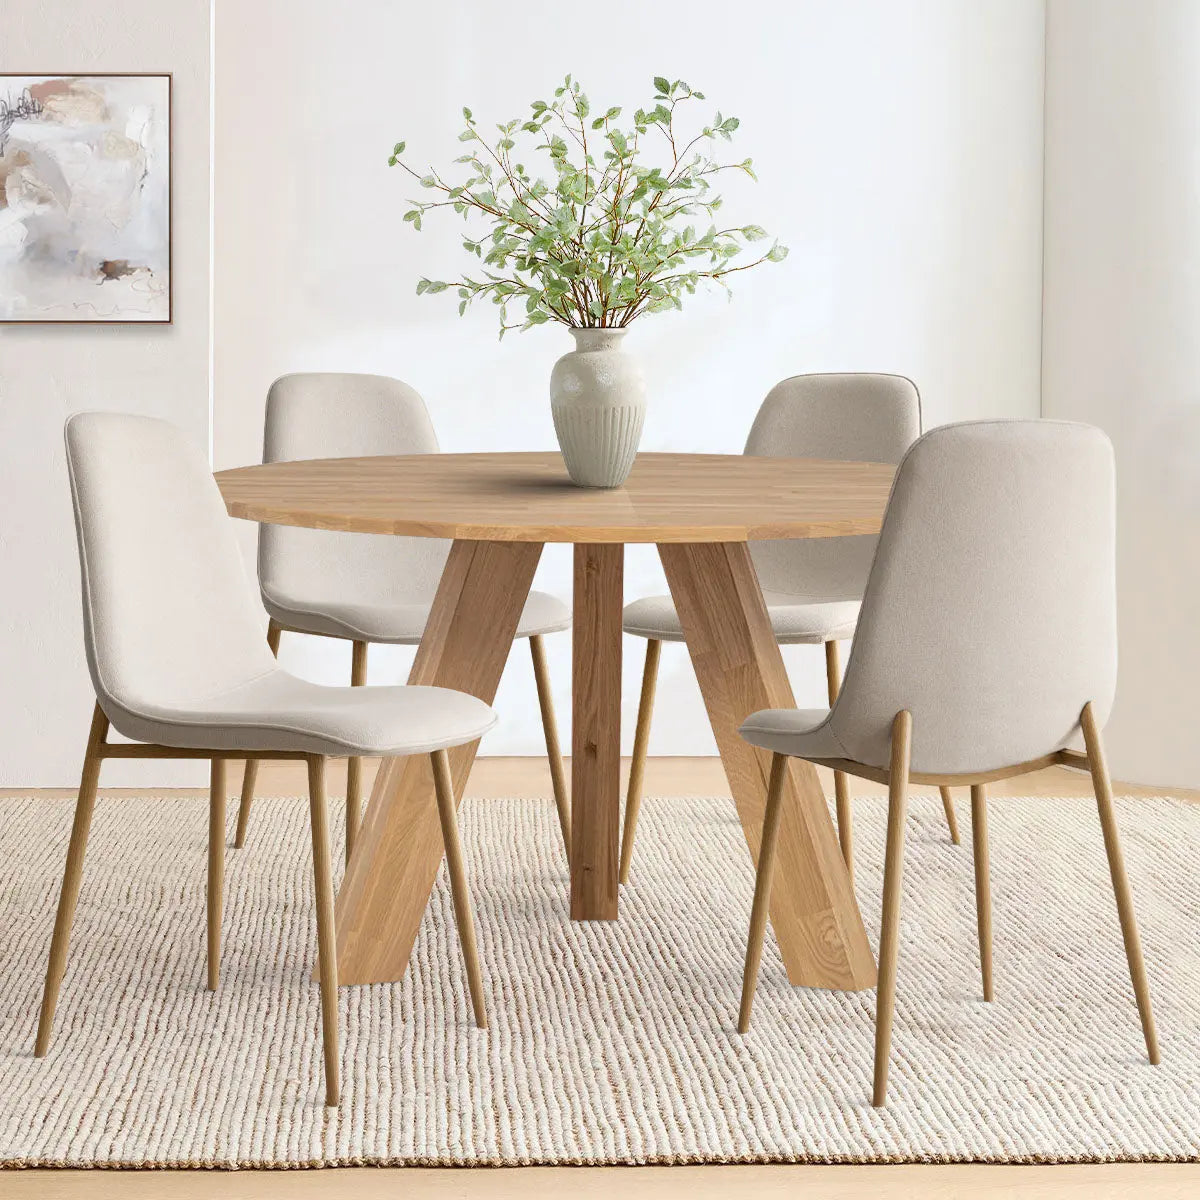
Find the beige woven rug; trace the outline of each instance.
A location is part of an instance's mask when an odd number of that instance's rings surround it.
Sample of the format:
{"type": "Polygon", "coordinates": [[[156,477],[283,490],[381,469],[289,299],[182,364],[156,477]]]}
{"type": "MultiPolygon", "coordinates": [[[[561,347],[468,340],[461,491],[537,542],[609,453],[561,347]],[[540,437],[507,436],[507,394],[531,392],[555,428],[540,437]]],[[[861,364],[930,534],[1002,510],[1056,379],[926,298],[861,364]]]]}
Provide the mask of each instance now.
{"type": "MultiPolygon", "coordinates": [[[[492,1028],[473,1028],[444,871],[403,983],[341,990],[343,1107],[333,1116],[322,1107],[307,809],[299,799],[259,802],[247,850],[229,853],[222,986],[215,996],[203,988],[206,803],[200,799],[106,799],[99,802],[51,1056],[37,1062],[30,1049],[72,806],[57,800],[0,800],[0,1163],[29,1166],[613,1163],[773,1161],[1057,1161],[1200,1158],[1200,808],[1166,800],[1122,801],[1119,811],[1157,1011],[1164,1065],[1146,1064],[1093,806],[1085,800],[993,800],[991,810],[997,1001],[980,1001],[970,851],[950,845],[937,798],[913,800],[889,1107],[868,1106],[874,995],[792,990],[769,938],[751,1036],[733,1030],[753,876],[729,799],[648,800],[619,923],[567,922],[564,865],[552,803],[534,800],[467,801],[462,811],[492,1028]]],[[[884,803],[856,801],[860,899],[873,939],[878,922],[884,803]]]]}

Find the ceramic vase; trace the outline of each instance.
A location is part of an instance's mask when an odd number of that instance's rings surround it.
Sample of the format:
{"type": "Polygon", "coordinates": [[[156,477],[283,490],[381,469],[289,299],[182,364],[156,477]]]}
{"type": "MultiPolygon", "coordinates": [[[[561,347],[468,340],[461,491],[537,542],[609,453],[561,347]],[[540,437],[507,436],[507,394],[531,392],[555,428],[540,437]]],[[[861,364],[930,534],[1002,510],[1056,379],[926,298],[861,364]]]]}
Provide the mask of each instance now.
{"type": "Polygon", "coordinates": [[[624,483],[636,457],[645,415],[645,383],[638,363],[623,351],[624,329],[573,328],[576,348],[559,359],[553,368],[550,386],[554,426],[569,476],[579,487],[616,488],[624,483]]]}

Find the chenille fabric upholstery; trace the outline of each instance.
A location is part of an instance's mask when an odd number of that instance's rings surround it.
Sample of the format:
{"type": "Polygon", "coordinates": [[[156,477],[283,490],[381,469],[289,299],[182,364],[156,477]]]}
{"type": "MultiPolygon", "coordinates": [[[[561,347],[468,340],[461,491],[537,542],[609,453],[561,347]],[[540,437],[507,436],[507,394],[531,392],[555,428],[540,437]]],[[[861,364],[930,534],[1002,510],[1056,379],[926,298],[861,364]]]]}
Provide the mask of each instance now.
{"type": "MultiPolygon", "coordinates": [[[[449,550],[449,542],[438,539],[362,534],[265,525],[260,528],[258,569],[263,603],[270,615],[285,628],[367,642],[416,645],[420,642],[449,550]]],[[[272,385],[267,400],[263,462],[324,458],[437,454],[439,444],[422,397],[408,385],[389,377],[348,373],[306,373],[283,376],[272,385]]],[[[536,591],[530,593],[518,625],[516,637],[546,634],[570,627],[570,608],[554,596],[536,591]]]]}
{"type": "Polygon", "coordinates": [[[865,593],[853,648],[839,693],[831,711],[772,710],[751,714],[742,727],[743,737],[763,748],[802,758],[845,758],[880,769],[888,766],[893,719],[901,709],[912,713],[911,771],[935,774],[979,773],[1027,762],[1071,745],[1079,736],[1081,710],[1090,702],[1101,727],[1111,710],[1117,674],[1115,572],[1115,487],[1113,450],[1105,433],[1088,425],[1046,420],[996,420],[939,427],[915,442],[898,469],[865,593]]]}
{"type": "Polygon", "coordinates": [[[475,741],[496,722],[491,708],[476,698],[447,689],[428,687],[325,687],[297,678],[280,668],[262,636],[261,612],[243,567],[233,528],[204,455],[177,428],[156,419],[112,413],[85,413],[68,419],[65,436],[80,554],[86,654],[98,701],[117,732],[134,739],[178,748],[284,750],[335,755],[406,755],[475,741]]]}
{"type": "MultiPolygon", "coordinates": [[[[769,391],[752,426],[745,449],[746,455],[897,463],[921,431],[920,399],[915,385],[905,377],[884,374],[842,373],[801,375],[784,380],[769,391]]],[[[815,644],[852,638],[876,539],[868,536],[752,542],[751,550],[777,641],[783,644],[815,644]]],[[[659,641],[683,641],[682,629],[671,597],[664,595],[638,599],[624,609],[624,632],[659,641]]]]}

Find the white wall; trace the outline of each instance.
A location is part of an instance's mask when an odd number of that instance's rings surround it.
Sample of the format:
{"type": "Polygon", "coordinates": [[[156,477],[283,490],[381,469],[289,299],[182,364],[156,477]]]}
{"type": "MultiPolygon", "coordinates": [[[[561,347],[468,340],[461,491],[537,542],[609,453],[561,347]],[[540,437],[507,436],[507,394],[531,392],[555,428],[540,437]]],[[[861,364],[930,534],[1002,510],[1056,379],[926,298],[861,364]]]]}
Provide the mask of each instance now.
{"type": "MultiPolygon", "coordinates": [[[[446,450],[553,448],[547,388],[550,364],[570,346],[564,331],[548,327],[498,343],[491,311],[457,320],[451,300],[413,295],[418,275],[451,273],[464,262],[456,221],[429,221],[419,236],[399,221],[413,190],[385,161],[394,141],[407,138],[413,155],[445,165],[456,154],[461,105],[470,104],[480,120],[507,120],[571,70],[602,105],[648,102],[654,73],[685,78],[742,121],[737,150],[754,157],[762,183],[736,189],[727,210],[764,225],[792,248],[786,264],[741,276],[732,305],[715,296],[640,323],[628,340],[649,375],[645,449],[739,450],[757,405],[772,383],[788,374],[834,368],[909,373],[922,389],[927,422],[1039,411],[1043,6],[1040,0],[874,0],[833,5],[820,0],[698,0],[683,7],[616,0],[599,9],[532,0],[519,8],[459,0],[419,7],[374,0],[346,7],[319,0],[228,0],[218,8],[216,63],[216,265],[215,454],[218,467],[247,463],[260,455],[263,396],[272,378],[288,370],[372,370],[404,378],[425,394],[446,450]]],[[[657,754],[712,753],[713,746],[683,647],[667,647],[651,748],[657,754]]],[[[537,753],[541,747],[531,677],[525,655],[508,672],[497,701],[503,720],[484,752],[537,753]]],[[[315,639],[285,638],[284,661],[301,672],[332,681],[349,678],[346,648],[315,639]]],[[[824,685],[820,651],[799,647],[788,652],[800,702],[820,703],[824,685]]],[[[637,548],[627,556],[627,595],[664,590],[654,550],[637,548]]],[[[538,585],[569,597],[569,549],[548,546],[538,585]]],[[[551,638],[552,668],[564,717],[568,709],[569,637],[551,638]]],[[[626,748],[633,724],[642,647],[631,643],[625,667],[626,748]]],[[[372,680],[395,680],[407,671],[407,654],[374,650],[372,680]]]]}
{"type": "Polygon", "coordinates": [[[1200,787],[1200,716],[1195,695],[1200,672],[1200,224],[1200,5],[1190,0],[1050,0],[1047,25],[1045,350],[1043,397],[1045,415],[1085,420],[1105,427],[1116,445],[1118,472],[1118,580],[1121,659],[1118,698],[1107,733],[1112,770],[1121,778],[1178,786],[1200,787]]]}
{"type": "MultiPolygon", "coordinates": [[[[170,71],[174,73],[173,217],[174,325],[0,326],[0,690],[0,786],[53,786],[77,783],[93,700],[83,655],[77,561],[61,434],[64,417],[80,409],[122,409],[164,416],[207,441],[209,424],[209,0],[172,0],[168,16],[160,0],[109,0],[97,5],[45,0],[37,4],[7,5],[0,26],[0,72],[170,71]]],[[[105,766],[105,783],[196,779],[195,767],[115,763],[105,766]]]]}

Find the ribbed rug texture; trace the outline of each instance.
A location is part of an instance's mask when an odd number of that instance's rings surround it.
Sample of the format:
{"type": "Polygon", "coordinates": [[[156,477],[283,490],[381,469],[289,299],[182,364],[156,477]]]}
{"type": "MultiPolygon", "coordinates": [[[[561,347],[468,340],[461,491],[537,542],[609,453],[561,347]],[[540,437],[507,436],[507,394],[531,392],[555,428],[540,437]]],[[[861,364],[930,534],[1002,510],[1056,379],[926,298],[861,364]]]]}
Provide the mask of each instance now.
{"type": "MultiPolygon", "coordinates": [[[[1132,996],[1094,803],[1086,799],[994,799],[989,803],[995,918],[996,1002],[981,1000],[967,802],[958,798],[964,845],[951,846],[938,798],[917,795],[911,804],[889,1106],[869,1106],[875,995],[792,989],[769,936],[750,1035],[734,1030],[754,877],[730,799],[647,799],[619,922],[573,923],[567,919],[567,875],[553,804],[540,799],[466,800],[461,815],[491,1024],[487,1032],[474,1028],[444,868],[403,982],[340,990],[342,1108],[324,1109],[307,803],[297,798],[258,801],[245,850],[228,852],[221,989],[204,989],[206,800],[187,797],[99,800],[50,1056],[38,1062],[30,1052],[73,805],[49,799],[0,799],[0,1163],[31,1166],[634,1163],[770,1161],[1072,1161],[1200,1159],[1200,807],[1169,800],[1121,800],[1118,809],[1158,1021],[1164,1064],[1148,1065],[1132,996]]],[[[856,800],[857,890],[873,944],[877,944],[886,802],[856,800]]]]}

